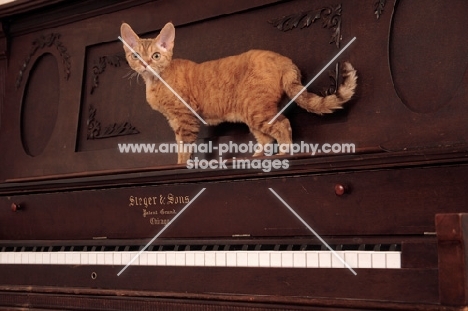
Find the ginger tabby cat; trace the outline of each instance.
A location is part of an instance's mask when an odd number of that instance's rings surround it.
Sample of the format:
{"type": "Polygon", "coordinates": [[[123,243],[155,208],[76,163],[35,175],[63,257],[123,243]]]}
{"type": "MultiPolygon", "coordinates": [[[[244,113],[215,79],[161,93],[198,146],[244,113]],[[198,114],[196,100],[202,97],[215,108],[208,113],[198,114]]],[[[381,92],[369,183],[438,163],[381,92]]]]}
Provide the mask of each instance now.
{"type": "MultiPolygon", "coordinates": [[[[224,122],[245,122],[261,147],[276,140],[279,145],[292,144],[292,131],[288,119],[281,115],[271,124],[267,124],[278,112],[278,104],[284,93],[291,99],[303,89],[300,71],[290,59],[271,51],[253,50],[237,55],[198,64],[189,60],[179,59],[172,59],[175,35],[175,29],[172,23],[167,23],[155,39],[140,39],[127,23],[121,25],[121,38],[164,80],[211,126],[224,122]]],[[[177,143],[193,143],[197,138],[200,127],[200,121],[146,66],[124,43],[126,58],[131,68],[144,79],[146,86],[146,98],[150,106],[164,115],[175,133],[177,143]]],[[[330,113],[351,99],[355,91],[357,77],[356,72],[350,63],[344,62],[343,73],[344,80],[335,94],[324,97],[304,91],[295,101],[298,105],[309,112],[319,114],[330,113]]],[[[186,163],[192,154],[179,150],[178,164],[186,163]]],[[[253,156],[263,155],[263,151],[259,150],[253,156]]]]}

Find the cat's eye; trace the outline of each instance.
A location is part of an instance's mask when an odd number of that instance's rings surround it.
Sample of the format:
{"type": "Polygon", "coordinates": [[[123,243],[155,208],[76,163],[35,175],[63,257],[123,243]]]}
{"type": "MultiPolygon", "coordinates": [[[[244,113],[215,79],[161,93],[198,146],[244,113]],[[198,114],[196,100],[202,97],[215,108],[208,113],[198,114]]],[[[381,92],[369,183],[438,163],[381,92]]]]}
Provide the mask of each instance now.
{"type": "Polygon", "coordinates": [[[132,53],[131,56],[131,58],[135,60],[139,59],[139,55],[136,53],[132,53]]]}
{"type": "Polygon", "coordinates": [[[157,52],[153,54],[152,57],[154,60],[158,60],[161,56],[162,55],[158,52],[157,52]]]}

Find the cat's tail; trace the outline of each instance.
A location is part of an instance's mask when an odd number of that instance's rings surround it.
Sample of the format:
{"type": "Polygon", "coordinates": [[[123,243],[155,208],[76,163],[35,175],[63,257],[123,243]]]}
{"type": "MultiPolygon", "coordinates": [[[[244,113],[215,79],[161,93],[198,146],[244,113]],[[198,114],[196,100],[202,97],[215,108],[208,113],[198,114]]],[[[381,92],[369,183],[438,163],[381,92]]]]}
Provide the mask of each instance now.
{"type": "MultiPolygon", "coordinates": [[[[343,82],[338,88],[335,94],[333,94],[323,97],[316,94],[304,91],[294,100],[298,105],[309,112],[317,114],[331,113],[337,109],[341,109],[343,104],[350,100],[354,94],[357,83],[357,76],[356,71],[349,62],[345,62],[342,67],[343,82]]],[[[300,81],[301,78],[299,70],[294,64],[292,67],[288,65],[288,69],[284,72],[282,79],[283,88],[288,97],[292,99],[303,89],[303,87],[300,81]]]]}

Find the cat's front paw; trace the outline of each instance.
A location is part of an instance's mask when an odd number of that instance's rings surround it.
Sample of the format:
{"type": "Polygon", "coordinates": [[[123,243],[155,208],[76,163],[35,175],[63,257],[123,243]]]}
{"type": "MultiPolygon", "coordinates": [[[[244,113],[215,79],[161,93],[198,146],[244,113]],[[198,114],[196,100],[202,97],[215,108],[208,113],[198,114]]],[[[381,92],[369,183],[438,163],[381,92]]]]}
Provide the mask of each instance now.
{"type": "Polygon", "coordinates": [[[191,157],[191,153],[179,153],[178,156],[178,160],[177,164],[187,164],[187,162],[191,157]]]}

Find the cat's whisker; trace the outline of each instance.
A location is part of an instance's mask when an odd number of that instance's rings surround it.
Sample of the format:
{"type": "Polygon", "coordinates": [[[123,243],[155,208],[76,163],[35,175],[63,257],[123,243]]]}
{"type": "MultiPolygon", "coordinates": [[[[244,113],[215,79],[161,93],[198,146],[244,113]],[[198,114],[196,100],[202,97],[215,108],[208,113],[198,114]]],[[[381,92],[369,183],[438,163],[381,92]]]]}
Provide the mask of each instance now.
{"type": "Polygon", "coordinates": [[[130,79],[134,76],[135,72],[133,70],[129,70],[122,78],[126,78],[130,79]]]}
{"type": "Polygon", "coordinates": [[[131,70],[121,78],[128,78],[126,79],[130,80],[130,85],[132,80],[135,76],[138,84],[141,81],[139,80],[140,74],[132,70],[131,70]]]}

